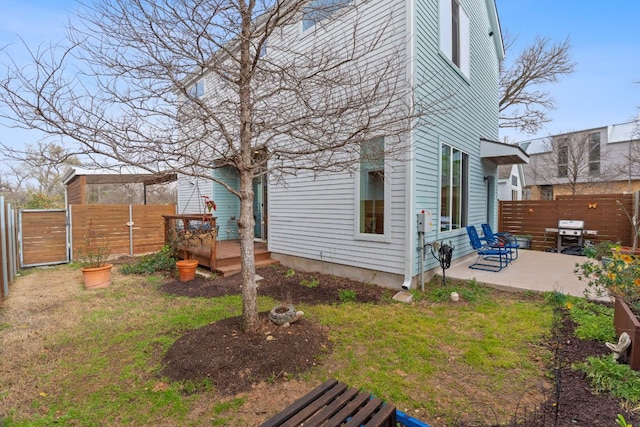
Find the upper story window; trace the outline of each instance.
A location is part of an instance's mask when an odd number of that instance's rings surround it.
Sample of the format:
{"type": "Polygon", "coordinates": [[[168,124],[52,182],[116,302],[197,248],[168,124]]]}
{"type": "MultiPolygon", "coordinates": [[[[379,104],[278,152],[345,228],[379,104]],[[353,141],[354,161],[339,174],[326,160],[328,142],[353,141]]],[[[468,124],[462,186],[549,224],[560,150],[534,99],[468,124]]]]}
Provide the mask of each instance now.
{"type": "Polygon", "coordinates": [[[263,57],[267,55],[268,38],[262,44],[260,48],[259,55],[259,57],[263,57]]]}
{"type": "Polygon", "coordinates": [[[558,158],[557,160],[558,172],[558,177],[568,177],[569,161],[569,147],[567,139],[562,139],[557,143],[558,150],[557,154],[558,158]]]}
{"type": "Polygon", "coordinates": [[[465,153],[446,144],[442,144],[441,163],[441,172],[440,229],[442,231],[449,231],[461,228],[467,226],[468,189],[468,155],[465,153]]]}
{"type": "Polygon", "coordinates": [[[205,81],[201,80],[193,84],[189,89],[189,95],[193,97],[200,98],[205,95],[204,94],[204,82],[205,81]]]}
{"type": "Polygon", "coordinates": [[[466,77],[470,78],[470,20],[458,0],[439,0],[440,12],[440,48],[444,55],[455,64],[466,77]]]}
{"type": "Polygon", "coordinates": [[[588,156],[589,166],[589,176],[600,176],[600,164],[601,156],[600,137],[600,133],[590,133],[589,136],[589,152],[588,156]]]}
{"type": "Polygon", "coordinates": [[[312,0],[302,8],[303,17],[302,20],[302,30],[305,31],[311,28],[323,20],[326,19],[343,7],[351,2],[353,0],[312,0]]]}
{"type": "Polygon", "coordinates": [[[518,186],[518,177],[515,175],[511,175],[511,182],[512,186],[518,186]]]}

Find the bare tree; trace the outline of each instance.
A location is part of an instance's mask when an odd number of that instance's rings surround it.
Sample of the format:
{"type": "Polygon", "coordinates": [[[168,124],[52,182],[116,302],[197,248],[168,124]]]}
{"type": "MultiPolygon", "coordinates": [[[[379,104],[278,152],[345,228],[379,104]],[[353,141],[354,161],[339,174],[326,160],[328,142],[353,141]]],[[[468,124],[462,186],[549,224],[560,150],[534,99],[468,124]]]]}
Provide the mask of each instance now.
{"type": "Polygon", "coordinates": [[[30,50],[33,62],[28,68],[9,61],[6,78],[0,84],[0,100],[12,109],[4,118],[15,125],[66,137],[74,151],[99,162],[104,158],[154,171],[171,171],[212,180],[211,167],[231,166],[238,171],[239,189],[216,181],[240,199],[239,231],[241,243],[241,256],[244,329],[251,332],[258,327],[253,239],[254,224],[252,179],[265,174],[280,181],[303,170],[318,173],[356,168],[362,144],[376,137],[385,137],[385,156],[401,158],[406,150],[406,133],[428,109],[416,109],[405,75],[404,41],[393,36],[393,19],[403,12],[390,9],[388,20],[371,29],[371,20],[360,19],[368,2],[311,2],[307,0],[105,0],[86,7],[68,31],[69,43],[40,50],[30,50]],[[311,36],[300,31],[300,18],[315,25],[311,36]]]}
{"type": "MultiPolygon", "coordinates": [[[[500,79],[501,96],[499,101],[500,127],[505,128],[515,128],[527,133],[533,134],[540,130],[543,124],[550,121],[546,112],[555,108],[555,102],[549,92],[540,89],[540,85],[557,82],[559,78],[574,71],[575,65],[570,59],[570,44],[568,38],[562,43],[552,44],[548,38],[536,38],[532,45],[524,49],[513,62],[510,67],[503,68],[500,79]]],[[[508,53],[516,40],[505,35],[505,49],[508,53]]]]}
{"type": "Polygon", "coordinates": [[[62,175],[67,167],[81,164],[78,158],[68,154],[66,149],[55,143],[42,141],[35,144],[26,144],[18,156],[14,150],[5,149],[4,159],[11,174],[6,174],[5,192],[9,194],[9,200],[19,206],[33,208],[64,207],[64,188],[62,182],[62,175]]]}
{"type": "Polygon", "coordinates": [[[568,187],[572,195],[591,192],[596,186],[600,192],[607,192],[606,184],[610,181],[619,177],[619,166],[614,159],[610,159],[606,150],[602,150],[600,137],[599,133],[580,132],[549,137],[544,143],[544,148],[541,153],[531,155],[530,164],[525,167],[527,185],[562,185],[568,187]]]}

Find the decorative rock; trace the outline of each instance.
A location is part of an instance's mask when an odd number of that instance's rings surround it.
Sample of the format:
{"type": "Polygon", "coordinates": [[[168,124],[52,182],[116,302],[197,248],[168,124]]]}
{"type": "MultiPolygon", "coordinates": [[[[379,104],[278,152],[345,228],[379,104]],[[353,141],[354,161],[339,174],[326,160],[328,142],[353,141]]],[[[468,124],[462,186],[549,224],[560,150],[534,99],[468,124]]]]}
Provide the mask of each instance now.
{"type": "Polygon", "coordinates": [[[459,294],[456,292],[451,292],[450,297],[451,300],[455,302],[459,301],[459,294]]]}
{"type": "Polygon", "coordinates": [[[304,312],[300,310],[298,311],[296,311],[295,316],[293,318],[289,323],[293,323],[299,320],[304,314],[304,312]]]}

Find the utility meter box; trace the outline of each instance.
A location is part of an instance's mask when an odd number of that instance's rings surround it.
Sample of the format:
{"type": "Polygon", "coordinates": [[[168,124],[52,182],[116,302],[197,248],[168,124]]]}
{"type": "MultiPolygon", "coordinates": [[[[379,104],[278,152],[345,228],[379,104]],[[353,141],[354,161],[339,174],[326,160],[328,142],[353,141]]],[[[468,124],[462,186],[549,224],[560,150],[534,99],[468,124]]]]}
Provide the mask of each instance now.
{"type": "Polygon", "coordinates": [[[432,231],[433,229],[432,214],[424,209],[418,211],[417,218],[417,226],[418,232],[427,233],[432,231]]]}

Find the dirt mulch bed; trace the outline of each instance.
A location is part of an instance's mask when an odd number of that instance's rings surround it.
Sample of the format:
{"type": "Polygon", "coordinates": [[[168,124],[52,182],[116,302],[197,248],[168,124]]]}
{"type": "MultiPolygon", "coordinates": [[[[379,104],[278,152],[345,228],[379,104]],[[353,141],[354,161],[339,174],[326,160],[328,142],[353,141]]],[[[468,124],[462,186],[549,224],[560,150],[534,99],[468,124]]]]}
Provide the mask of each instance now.
{"type": "Polygon", "coordinates": [[[328,339],[328,329],[302,318],[287,328],[277,326],[269,320],[266,313],[260,313],[260,329],[258,333],[244,334],[241,328],[241,317],[228,318],[187,333],[174,344],[164,357],[162,374],[176,380],[192,380],[196,383],[202,379],[208,379],[221,394],[230,395],[249,390],[253,385],[266,380],[276,380],[305,371],[317,363],[318,357],[330,351],[331,345],[328,339]]]}
{"type": "Polygon", "coordinates": [[[623,414],[627,422],[635,424],[640,421],[639,417],[623,409],[620,401],[608,394],[596,394],[590,386],[589,381],[583,372],[572,369],[573,364],[584,362],[588,356],[600,357],[598,356],[611,354],[603,343],[590,340],[581,340],[575,337],[574,333],[576,324],[565,314],[561,329],[553,339],[552,346],[556,348],[556,359],[552,368],[555,384],[552,395],[536,410],[518,416],[518,422],[514,421],[512,425],[528,427],[552,427],[569,426],[592,427],[613,426],[619,414],[623,414]]]}
{"type": "MultiPolygon", "coordinates": [[[[271,266],[257,269],[255,273],[264,279],[258,281],[258,294],[271,297],[278,301],[296,304],[324,304],[341,303],[340,291],[355,291],[356,297],[355,301],[362,303],[376,303],[390,299],[398,291],[345,278],[325,274],[294,271],[282,266],[271,266]]],[[[224,277],[218,277],[214,279],[199,277],[187,282],[174,281],[163,284],[161,289],[170,294],[192,297],[216,297],[241,294],[241,278],[240,274],[224,277]]]]}

